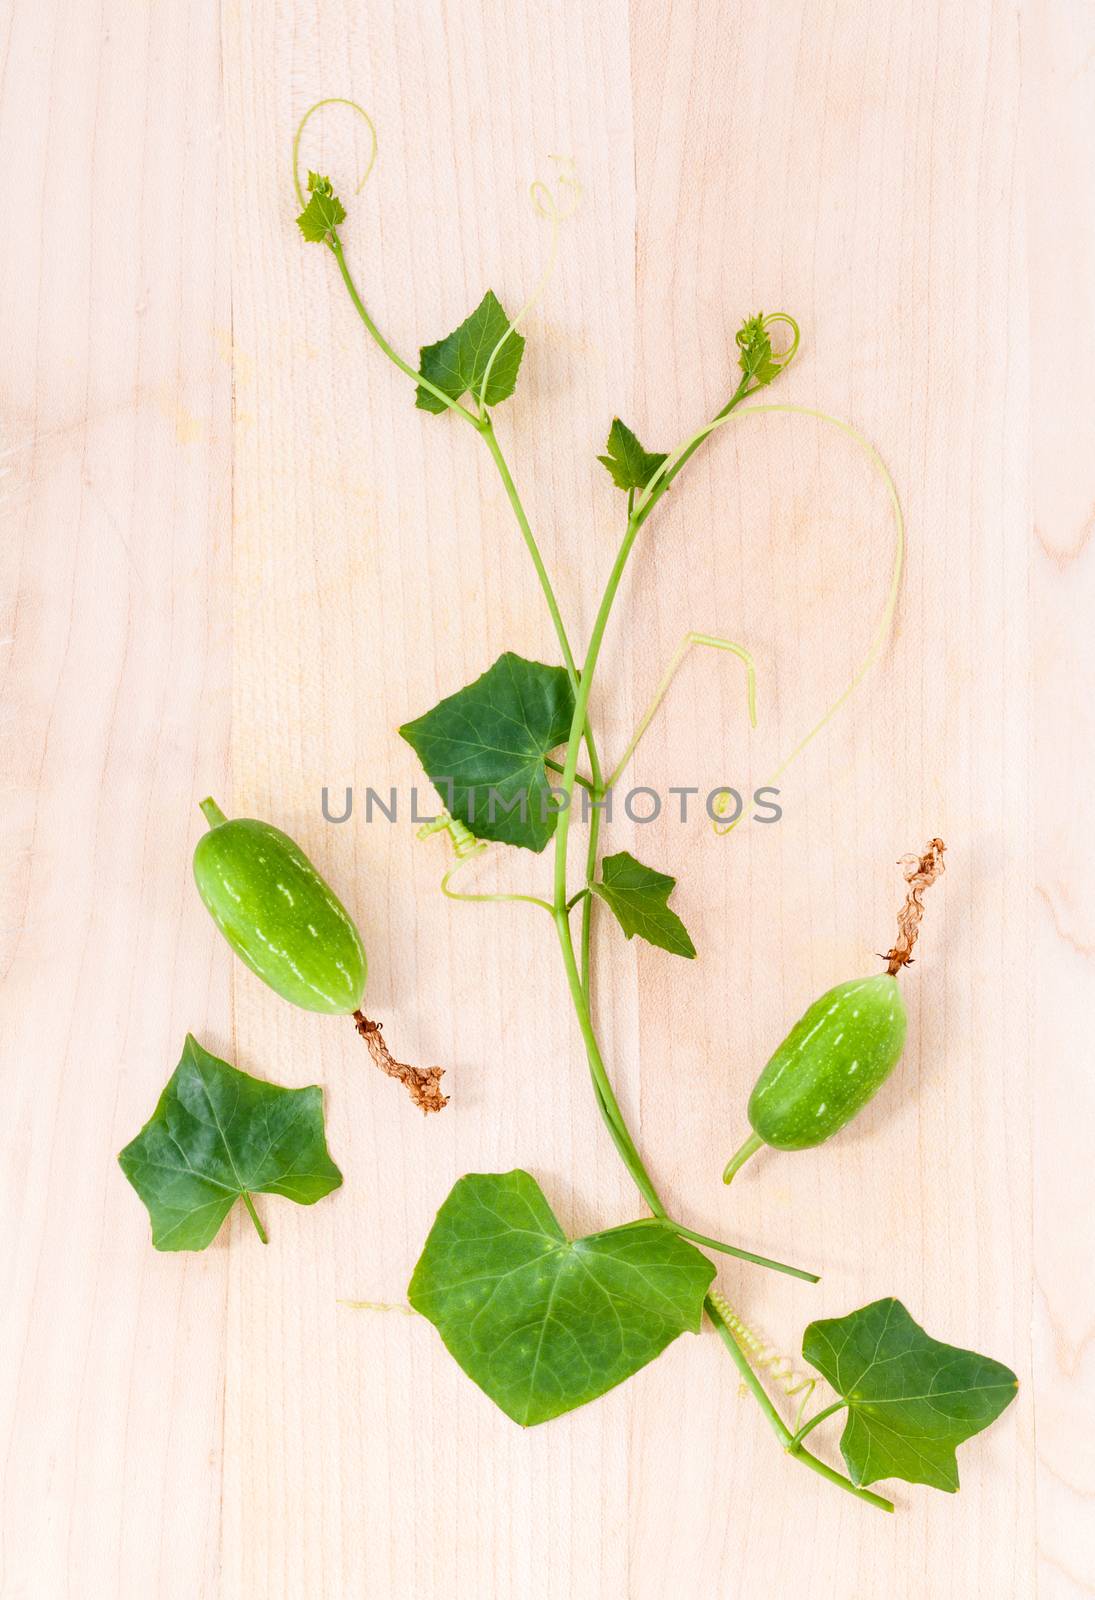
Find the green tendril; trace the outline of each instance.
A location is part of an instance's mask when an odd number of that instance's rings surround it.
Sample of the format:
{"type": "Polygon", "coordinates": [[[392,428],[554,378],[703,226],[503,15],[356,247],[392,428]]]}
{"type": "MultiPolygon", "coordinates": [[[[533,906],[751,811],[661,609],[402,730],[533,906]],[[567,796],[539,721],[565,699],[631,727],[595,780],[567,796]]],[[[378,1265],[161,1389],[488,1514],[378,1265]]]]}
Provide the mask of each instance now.
{"type": "MultiPolygon", "coordinates": [[[[862,450],[886,489],[894,519],[895,542],[890,584],[882,612],[866,654],[845,688],[819,720],[779,763],[767,781],[772,786],[826,727],[848,701],[878,660],[891,634],[903,575],[906,550],[906,532],[903,512],[891,473],[877,450],[863,434],[846,421],[817,409],[788,403],[771,403],[745,407],[724,419],[778,413],[807,416],[834,427],[849,438],[862,450]]],[[[721,836],[734,831],[739,825],[741,818],[723,827],[713,822],[714,831],[721,836]]],[[[724,794],[715,802],[715,810],[725,811],[727,799],[724,794]]]]}
{"type": "Polygon", "coordinates": [[[747,699],[750,722],[755,729],[757,723],[756,706],[756,676],[753,658],[746,648],[729,640],[691,631],[685,635],[662,677],[651,702],[638,725],[607,783],[605,788],[612,788],[625,768],[656,713],[671,685],[676,674],[692,646],[697,645],[732,653],[744,662],[747,676],[747,699]]]}
{"type": "Polygon", "coordinates": [[[316,102],[304,113],[297,126],[292,145],[292,178],[298,202],[303,207],[306,203],[304,190],[299,178],[299,150],[305,126],[314,114],[327,105],[341,105],[349,107],[366,123],[371,136],[371,149],[364,173],[353,192],[355,196],[361,192],[369,178],[376,160],[378,145],[375,125],[365,108],[354,100],[342,97],[327,97],[316,102]]]}
{"type": "MultiPolygon", "coordinates": [[[[558,180],[558,188],[571,191],[569,208],[561,209],[553,191],[541,180],[534,181],[529,191],[536,213],[549,221],[551,230],[547,260],[542,272],[529,296],[509,322],[507,328],[491,350],[479,388],[480,397],[488,392],[490,376],[498,353],[542,296],[553,274],[557,262],[560,224],[574,215],[580,201],[582,190],[571,158],[552,156],[551,160],[561,165],[563,170],[558,180]]],[[[480,414],[486,415],[486,407],[480,398],[480,414]]]]}

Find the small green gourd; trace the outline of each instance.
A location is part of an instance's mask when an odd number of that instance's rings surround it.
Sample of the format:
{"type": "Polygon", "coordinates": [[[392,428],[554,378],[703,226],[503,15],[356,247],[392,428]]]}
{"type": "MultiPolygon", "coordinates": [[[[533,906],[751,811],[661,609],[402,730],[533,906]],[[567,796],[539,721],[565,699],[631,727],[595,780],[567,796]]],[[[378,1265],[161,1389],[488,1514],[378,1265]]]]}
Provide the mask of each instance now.
{"type": "Polygon", "coordinates": [[[906,1037],[907,1015],[895,974],[910,962],[923,910],[922,893],[942,871],[943,841],[933,838],[922,856],[906,858],[903,863],[910,892],[899,916],[899,939],[887,956],[887,972],[843,983],[829,990],[809,1007],[764,1067],[750,1095],[747,1112],[753,1132],[729,1161],[723,1175],[726,1183],[761,1145],[787,1151],[816,1147],[844,1127],[876,1093],[901,1057],[906,1037]]]}
{"type": "Polygon", "coordinates": [[[420,1069],[394,1060],[381,1036],[380,1025],[365,1018],[361,1010],[367,978],[367,957],[361,936],[348,912],[299,846],[285,833],[268,823],[250,818],[228,819],[211,797],[199,804],[210,827],[195,847],[193,866],[198,893],[232,949],[275,993],[298,1007],[319,1013],[351,1015],[377,1066],[403,1083],[423,1111],[439,1110],[448,1101],[438,1087],[443,1068],[420,1069]]]}
{"type": "Polygon", "coordinates": [[[194,877],[202,900],[235,953],[281,997],[302,1008],[327,1014],[352,1014],[362,1006],[367,974],[367,959],[362,939],[351,917],[310,861],[290,837],[269,823],[247,818],[228,820],[210,797],[200,803],[211,829],[199,839],[194,855],[194,877]]]}

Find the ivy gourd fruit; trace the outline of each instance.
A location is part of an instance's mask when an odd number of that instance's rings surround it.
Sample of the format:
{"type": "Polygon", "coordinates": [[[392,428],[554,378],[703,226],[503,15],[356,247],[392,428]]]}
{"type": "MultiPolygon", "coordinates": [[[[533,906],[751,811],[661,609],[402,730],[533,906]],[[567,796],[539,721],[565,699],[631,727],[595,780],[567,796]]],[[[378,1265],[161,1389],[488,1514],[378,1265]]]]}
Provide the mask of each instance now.
{"type": "Polygon", "coordinates": [[[199,839],[194,855],[194,876],[201,899],[236,955],[278,995],[303,1009],[328,1014],[352,1014],[360,1009],[365,990],[368,963],[362,939],[352,919],[310,860],[291,838],[269,823],[249,818],[227,819],[213,799],[200,802],[210,830],[199,839]]]}
{"type": "Polygon", "coordinates": [[[754,1085],[746,1111],[753,1131],[726,1165],[723,1178],[726,1183],[763,1144],[784,1152],[815,1147],[839,1131],[867,1104],[889,1076],[903,1053],[908,1019],[895,974],[910,962],[923,910],[922,893],[942,871],[943,841],[933,838],[923,855],[904,858],[909,893],[898,917],[899,934],[884,973],[839,984],[826,992],[809,1007],[768,1061],[754,1085]]]}

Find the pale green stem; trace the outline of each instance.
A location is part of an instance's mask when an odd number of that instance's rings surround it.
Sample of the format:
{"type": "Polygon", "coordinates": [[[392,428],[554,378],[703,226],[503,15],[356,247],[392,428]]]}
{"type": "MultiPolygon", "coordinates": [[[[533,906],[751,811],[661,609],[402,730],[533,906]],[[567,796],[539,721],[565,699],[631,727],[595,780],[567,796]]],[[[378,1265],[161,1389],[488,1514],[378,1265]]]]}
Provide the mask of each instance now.
{"type": "Polygon", "coordinates": [[[731,1158],[724,1169],[723,1176],[724,1183],[729,1184],[745,1162],[763,1146],[764,1142],[759,1135],[752,1133],[743,1143],[731,1158]]]}
{"type": "Polygon", "coordinates": [[[690,1241],[752,1263],[813,1283],[821,1281],[818,1275],[739,1248],[692,1230],[674,1221],[670,1221],[667,1225],[675,1232],[690,1241]]]}
{"type": "Polygon", "coordinates": [[[412,367],[394,348],[381,332],[365,307],[348,267],[338,234],[332,229],[326,241],[336,260],[345,286],[353,304],[367,331],[381,350],[394,365],[448,408],[476,428],[480,427],[479,418],[412,367]]]}

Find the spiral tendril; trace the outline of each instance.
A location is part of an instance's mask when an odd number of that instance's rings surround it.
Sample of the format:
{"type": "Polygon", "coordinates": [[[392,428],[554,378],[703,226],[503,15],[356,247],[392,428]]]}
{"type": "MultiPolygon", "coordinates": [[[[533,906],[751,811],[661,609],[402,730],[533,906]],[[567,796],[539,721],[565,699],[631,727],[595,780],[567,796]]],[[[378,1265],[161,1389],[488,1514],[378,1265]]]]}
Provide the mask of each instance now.
{"type": "Polygon", "coordinates": [[[462,862],[487,850],[486,843],[476,838],[462,821],[443,809],[439,815],[422,826],[417,833],[418,839],[425,839],[439,832],[445,832],[448,836],[458,861],[462,862]]]}
{"type": "Polygon", "coordinates": [[[793,1359],[772,1346],[740,1318],[717,1288],[711,1288],[709,1294],[741,1350],[755,1370],[764,1373],[773,1384],[778,1385],[789,1398],[801,1394],[792,1432],[797,1433],[802,1424],[803,1414],[819,1380],[814,1377],[796,1370],[793,1359]]]}
{"type": "Polygon", "coordinates": [[[779,324],[790,327],[792,334],[792,342],[786,351],[772,351],[773,358],[779,365],[781,373],[787,369],[797,353],[800,342],[800,331],[798,323],[789,313],[778,311],[762,316],[762,324],[766,331],[772,326],[779,324]]]}

